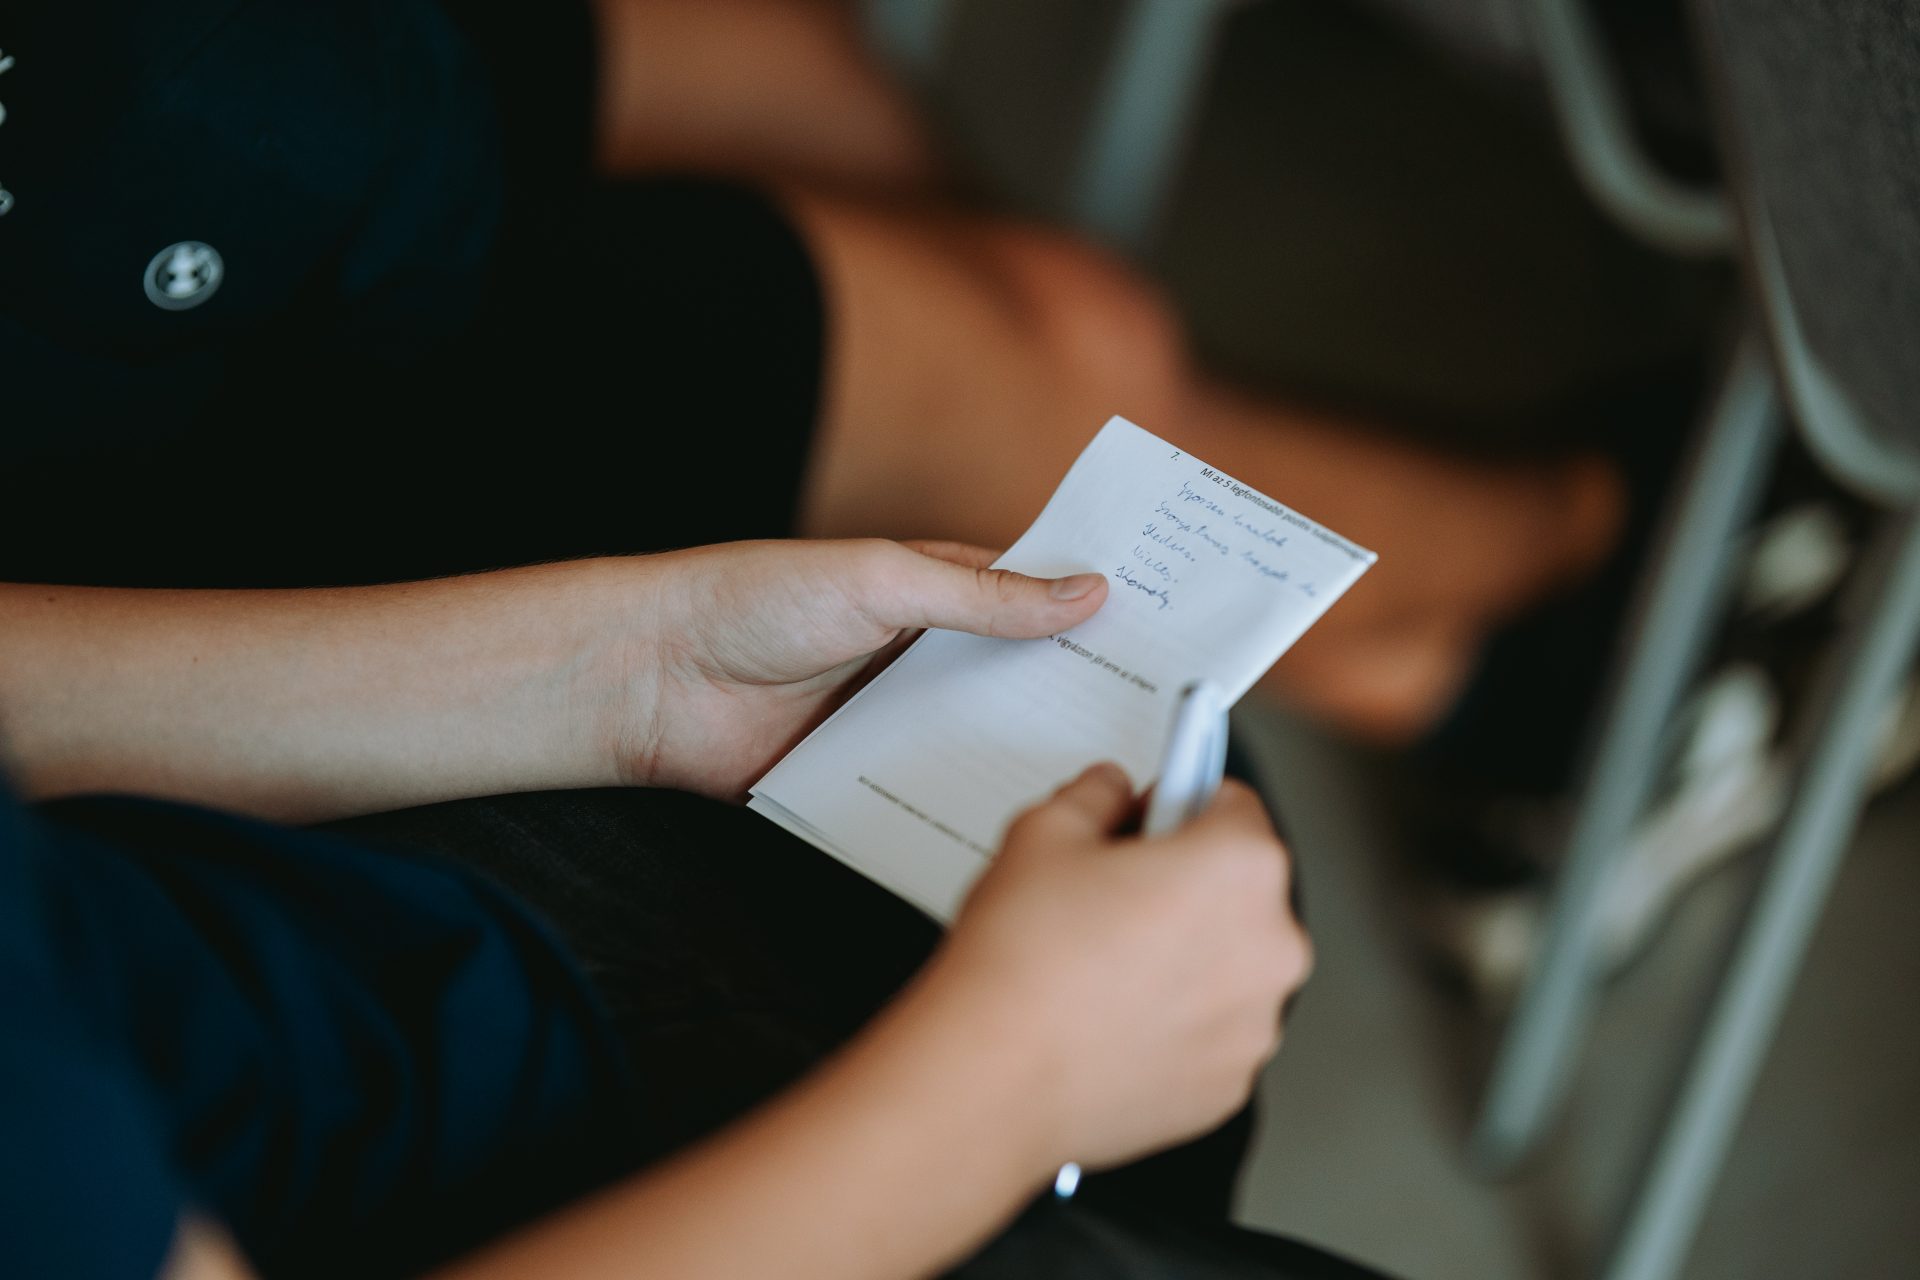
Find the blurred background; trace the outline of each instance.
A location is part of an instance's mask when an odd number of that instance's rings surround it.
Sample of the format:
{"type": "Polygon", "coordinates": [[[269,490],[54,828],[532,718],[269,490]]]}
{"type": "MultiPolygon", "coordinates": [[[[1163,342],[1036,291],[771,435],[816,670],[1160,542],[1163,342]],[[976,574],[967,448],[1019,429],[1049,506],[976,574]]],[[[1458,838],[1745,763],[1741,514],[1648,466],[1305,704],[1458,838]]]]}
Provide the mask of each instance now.
{"type": "Polygon", "coordinates": [[[1912,104],[1871,105],[1920,75],[1915,17],[1898,4],[1794,5],[1470,0],[1052,0],[869,0],[870,36],[924,104],[983,201],[1087,230],[1144,266],[1173,296],[1202,359],[1237,382],[1374,418],[1448,448],[1503,457],[1599,445],[1626,465],[1635,500],[1629,544],[1606,574],[1503,635],[1461,707],[1437,734],[1409,751],[1363,750],[1251,700],[1236,724],[1296,845],[1321,963],[1262,1091],[1263,1126],[1238,1209],[1245,1223],[1300,1236],[1410,1278],[1896,1276],[1920,1274],[1920,857],[1920,798],[1910,664],[1916,608],[1910,398],[1920,338],[1911,210],[1895,209],[1917,172],[1912,104]],[[1870,105],[1835,109],[1846,84],[1870,105]]]}

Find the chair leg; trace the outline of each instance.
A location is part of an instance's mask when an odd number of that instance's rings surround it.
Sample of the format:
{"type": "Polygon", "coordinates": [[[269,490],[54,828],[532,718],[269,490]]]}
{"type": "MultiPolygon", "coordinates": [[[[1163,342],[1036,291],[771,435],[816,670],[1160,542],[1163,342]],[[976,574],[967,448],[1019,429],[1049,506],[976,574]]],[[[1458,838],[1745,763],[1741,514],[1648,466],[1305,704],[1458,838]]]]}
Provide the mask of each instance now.
{"type": "Polygon", "coordinates": [[[1920,513],[1919,508],[1889,520],[1863,576],[1856,610],[1840,643],[1830,652],[1797,772],[1792,800],[1775,845],[1770,868],[1745,926],[1666,1129],[1607,1270],[1607,1280],[1665,1280],[1677,1274],[1691,1245],[1865,801],[1881,721],[1911,666],[1920,637],[1920,513]]]}
{"type": "Polygon", "coordinates": [[[1145,248],[1173,175],[1172,171],[1192,117],[1224,9],[1235,0],[1130,0],[1092,119],[1073,197],[1074,221],[1113,248],[1136,253],[1145,248]]]}
{"type": "Polygon", "coordinates": [[[1599,968],[1598,931],[1606,884],[1633,825],[1644,810],[1659,770],[1664,735],[1683,688],[1697,666],[1732,579],[1738,532],[1749,522],[1776,450],[1780,423],[1764,355],[1751,336],[1736,352],[1669,511],[1653,566],[1636,605],[1633,638],[1625,653],[1590,762],[1544,936],[1499,1052],[1470,1146],[1470,1158],[1486,1174],[1504,1173],[1533,1148],[1559,1105],[1589,1018],[1599,968]]]}

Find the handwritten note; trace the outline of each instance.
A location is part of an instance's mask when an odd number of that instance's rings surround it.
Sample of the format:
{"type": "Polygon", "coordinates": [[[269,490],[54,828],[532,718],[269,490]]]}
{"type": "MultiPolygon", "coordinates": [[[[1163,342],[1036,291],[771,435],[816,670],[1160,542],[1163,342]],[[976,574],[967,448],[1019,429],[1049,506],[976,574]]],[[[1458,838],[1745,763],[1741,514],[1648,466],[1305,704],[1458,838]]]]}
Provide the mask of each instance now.
{"type": "Polygon", "coordinates": [[[1152,781],[1175,697],[1189,681],[1209,677],[1237,701],[1372,563],[1374,555],[1133,424],[1115,417],[1081,454],[1039,517],[998,564],[1047,578],[1097,570],[1110,578],[1109,600],[1095,616],[1067,633],[1034,640],[995,639],[930,631],[759,781],[749,803],[755,809],[940,919],[949,919],[1017,814],[1096,760],[1115,759],[1141,787],[1152,781]]]}

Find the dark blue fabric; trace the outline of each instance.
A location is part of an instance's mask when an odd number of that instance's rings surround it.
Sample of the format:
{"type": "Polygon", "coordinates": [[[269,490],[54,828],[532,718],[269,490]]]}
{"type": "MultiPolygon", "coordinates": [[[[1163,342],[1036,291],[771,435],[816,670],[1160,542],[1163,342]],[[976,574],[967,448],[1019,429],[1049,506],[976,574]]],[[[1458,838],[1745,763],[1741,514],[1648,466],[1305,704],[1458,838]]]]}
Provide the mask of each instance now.
{"type": "Polygon", "coordinates": [[[156,444],[214,412],[235,412],[260,391],[301,388],[306,398],[334,396],[343,371],[399,367],[451,339],[477,301],[503,198],[492,102],[478,63],[449,19],[426,0],[336,0],[316,5],[274,0],[192,0],[163,6],[115,0],[81,6],[33,0],[0,19],[0,44],[15,61],[0,85],[9,116],[0,141],[0,175],[15,203],[0,224],[0,369],[15,398],[10,426],[61,452],[83,445],[156,444]],[[222,282],[201,306],[170,312],[150,305],[141,282],[147,262],[168,245],[189,239],[214,245],[225,261],[222,282]]]}
{"type": "Polygon", "coordinates": [[[170,1240],[184,1193],[166,1153],[161,1116],[131,1064],[70,999],[47,918],[37,902],[37,865],[47,856],[41,833],[0,795],[0,1006],[0,1205],[0,1254],[10,1275],[94,1277],[152,1276],[170,1240]]]}
{"type": "Polygon", "coordinates": [[[503,894],[451,865],[150,801],[70,801],[25,814],[0,794],[0,998],[7,1034],[0,1072],[0,1254],[19,1275],[151,1276],[180,1213],[193,1209],[225,1224],[262,1272],[277,1275],[400,1275],[448,1257],[601,1183],[621,1170],[632,1138],[618,1054],[594,1002],[552,940],[503,894]]]}
{"type": "Polygon", "coordinates": [[[15,201],[0,222],[0,579],[142,586],[309,586],[431,576],[535,561],[789,534],[816,412],[824,349],[823,300],[806,246],[769,197],[734,185],[667,178],[603,184],[587,170],[595,60],[586,0],[513,8],[498,0],[98,0],[9,0],[0,7],[0,47],[15,63],[1,78],[0,179],[15,201]],[[182,241],[200,241],[222,255],[221,282],[194,307],[163,310],[145,292],[149,263],[182,241]],[[705,466],[716,435],[755,457],[725,508],[634,481],[705,466]]]}

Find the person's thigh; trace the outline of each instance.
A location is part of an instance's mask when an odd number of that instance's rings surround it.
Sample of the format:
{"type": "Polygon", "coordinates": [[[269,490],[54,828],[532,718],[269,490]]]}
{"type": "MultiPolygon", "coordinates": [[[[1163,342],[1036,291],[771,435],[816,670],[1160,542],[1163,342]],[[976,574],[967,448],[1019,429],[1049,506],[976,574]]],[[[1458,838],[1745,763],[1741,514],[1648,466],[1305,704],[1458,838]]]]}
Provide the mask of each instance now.
{"type": "Polygon", "coordinates": [[[827,303],[830,339],[820,425],[801,521],[809,533],[946,537],[997,547],[1009,544],[1038,511],[1079,452],[1111,414],[1121,413],[1150,428],[1171,431],[1186,383],[1182,342],[1172,316],[1149,285],[1115,260],[1061,233],[999,217],[789,189],[781,197],[815,257],[827,303]]]}
{"type": "Polygon", "coordinates": [[[939,940],[938,926],[900,900],[751,812],[683,793],[633,789],[519,795],[451,803],[343,821],[334,828],[363,840],[437,851],[504,884],[552,925],[592,983],[628,1056],[640,1111],[649,1122],[648,1155],[659,1155],[716,1129],[795,1080],[846,1039],[903,985],[939,940]]]}

